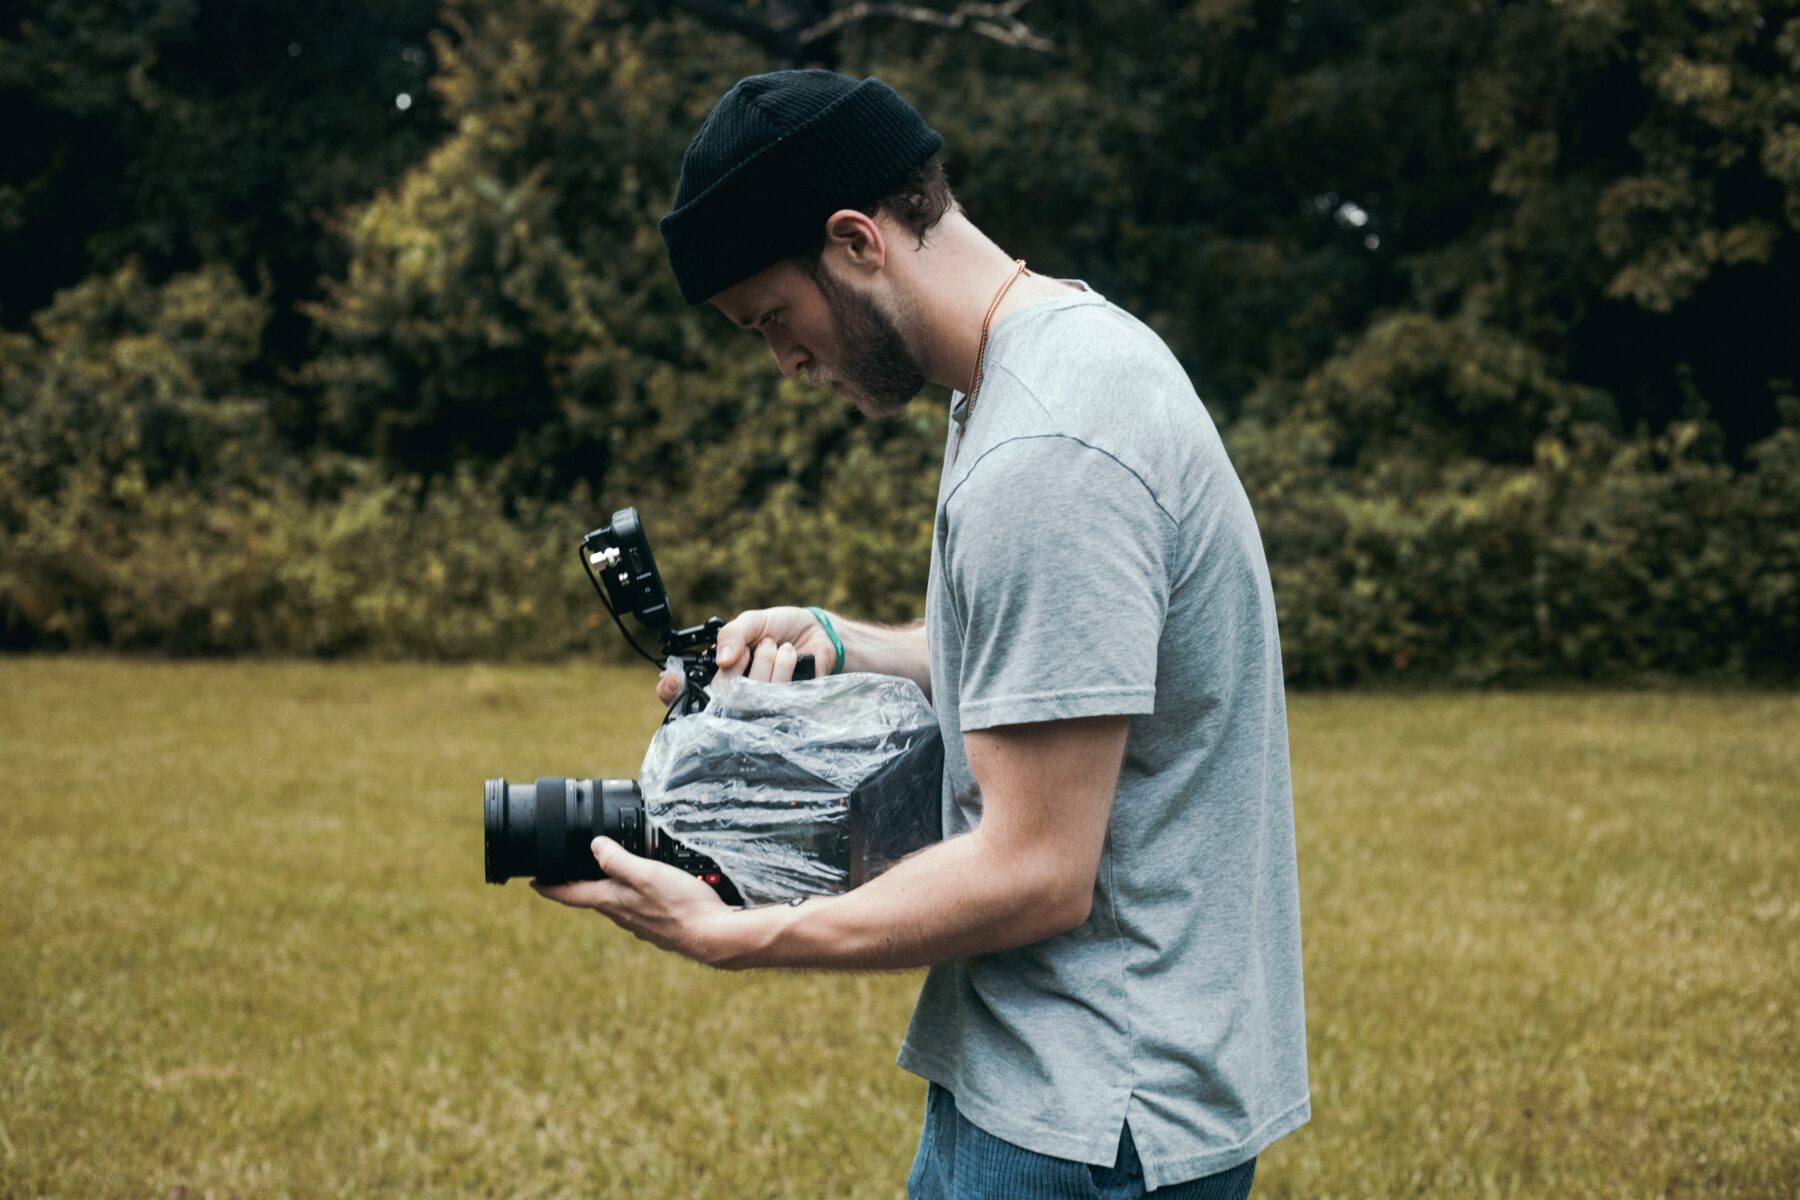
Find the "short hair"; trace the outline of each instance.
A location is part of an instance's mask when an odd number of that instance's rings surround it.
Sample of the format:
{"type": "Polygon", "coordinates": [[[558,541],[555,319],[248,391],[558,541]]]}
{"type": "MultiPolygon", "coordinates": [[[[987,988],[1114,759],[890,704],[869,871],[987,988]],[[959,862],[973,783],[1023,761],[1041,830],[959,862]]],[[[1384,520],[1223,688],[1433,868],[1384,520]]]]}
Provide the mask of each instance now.
{"type": "MultiPolygon", "coordinates": [[[[928,234],[946,214],[959,208],[951,188],[940,155],[933,154],[888,192],[859,209],[871,218],[884,209],[916,238],[921,248],[928,234]]],[[[825,243],[825,236],[821,226],[813,244],[794,257],[810,270],[816,267],[825,243]]]]}

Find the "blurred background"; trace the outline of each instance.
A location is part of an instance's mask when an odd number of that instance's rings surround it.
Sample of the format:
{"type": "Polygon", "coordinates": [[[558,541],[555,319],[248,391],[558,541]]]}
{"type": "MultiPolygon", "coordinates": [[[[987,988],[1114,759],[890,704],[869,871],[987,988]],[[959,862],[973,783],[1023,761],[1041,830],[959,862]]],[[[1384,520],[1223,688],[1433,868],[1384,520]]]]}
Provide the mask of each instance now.
{"type": "Polygon", "coordinates": [[[555,657],[592,643],[569,535],[628,502],[643,508],[673,586],[705,608],[807,600],[887,619],[920,612],[945,397],[927,395],[897,424],[872,425],[834,397],[780,381],[764,350],[710,310],[681,304],[657,235],[687,141],[717,97],[742,74],[811,63],[889,80],[943,132],[954,187],[974,220],[1036,269],[1082,278],[1159,330],[1221,425],[1265,530],[1293,682],[1710,676],[1794,678],[1800,654],[1800,7],[1771,0],[1528,0],[1476,3],[1293,0],[905,6],[814,3],[206,3],[199,0],[41,0],[0,24],[0,381],[0,637],[8,647],[427,657],[555,657]]]}
{"type": "Polygon", "coordinates": [[[630,670],[573,557],[579,536],[625,504],[641,508],[682,617],[808,602],[888,621],[921,614],[946,397],[934,390],[888,424],[778,374],[762,342],[678,298],[658,234],[688,138],[741,75],[807,64],[884,78],[944,134],[951,181],[973,221],[1037,270],[1083,279],[1159,331],[1189,371],[1243,477],[1268,546],[1290,688],[1315,1121],[1264,1156],[1258,1196],[1794,1196],[1800,1173],[1800,429],[1800,4],[1789,0],[1169,0],[854,3],[849,0],[258,0],[20,0],[0,12],[0,651],[0,986],[0,1196],[423,1194],[897,1196],[924,1088],[891,1065],[915,977],[712,976],[478,875],[477,784],[490,775],[632,775],[659,716],[648,667],[630,670]]]}

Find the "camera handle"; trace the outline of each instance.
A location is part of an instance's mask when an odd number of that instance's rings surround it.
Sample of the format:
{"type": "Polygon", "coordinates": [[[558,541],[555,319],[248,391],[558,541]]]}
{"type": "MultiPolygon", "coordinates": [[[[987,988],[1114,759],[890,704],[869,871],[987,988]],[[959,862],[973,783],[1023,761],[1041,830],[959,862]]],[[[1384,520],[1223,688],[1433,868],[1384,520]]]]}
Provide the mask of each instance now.
{"type": "MultiPolygon", "coordinates": [[[[716,675],[716,639],[725,622],[716,616],[697,626],[672,630],[673,612],[642,523],[635,507],[616,511],[610,523],[583,536],[577,554],[601,604],[635,652],[659,668],[672,659],[679,663],[684,680],[682,692],[670,706],[665,721],[705,709],[708,699],[704,690],[716,675]],[[620,617],[629,612],[643,625],[658,630],[663,661],[659,662],[634,639],[620,617]]],[[[813,655],[798,655],[793,680],[810,680],[816,675],[813,655]]]]}
{"type": "MultiPolygon", "coordinates": [[[[717,670],[716,654],[718,634],[725,624],[721,618],[713,617],[700,625],[676,630],[664,630],[659,640],[664,656],[679,661],[685,685],[665,717],[665,721],[699,711],[707,705],[704,688],[712,682],[717,670]]],[[[797,656],[793,681],[811,680],[815,675],[815,658],[810,653],[797,656]]],[[[746,671],[755,656],[752,648],[746,671]]]]}

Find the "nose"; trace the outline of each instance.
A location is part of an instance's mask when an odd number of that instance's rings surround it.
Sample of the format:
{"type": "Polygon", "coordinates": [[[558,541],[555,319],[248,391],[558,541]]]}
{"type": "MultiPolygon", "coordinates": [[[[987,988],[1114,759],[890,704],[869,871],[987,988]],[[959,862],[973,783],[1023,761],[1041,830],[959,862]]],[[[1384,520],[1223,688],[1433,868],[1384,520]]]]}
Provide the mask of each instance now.
{"type": "Polygon", "coordinates": [[[811,362],[811,356],[801,345],[779,329],[765,330],[766,339],[784,377],[792,378],[811,362]]]}

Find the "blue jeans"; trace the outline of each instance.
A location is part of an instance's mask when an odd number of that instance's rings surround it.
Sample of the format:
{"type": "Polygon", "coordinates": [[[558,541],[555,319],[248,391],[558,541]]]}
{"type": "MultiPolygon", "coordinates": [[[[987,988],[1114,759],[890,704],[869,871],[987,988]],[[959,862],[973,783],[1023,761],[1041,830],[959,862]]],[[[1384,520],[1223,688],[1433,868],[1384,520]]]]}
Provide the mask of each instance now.
{"type": "Polygon", "coordinates": [[[1255,1166],[1255,1158],[1225,1171],[1146,1192],[1140,1161],[1128,1127],[1123,1132],[1114,1166],[1099,1167],[1031,1152],[984,1132],[961,1116],[949,1091],[930,1083],[919,1147],[907,1183],[908,1200],[1138,1200],[1149,1195],[1156,1200],[1243,1200],[1250,1195],[1255,1166]]]}

